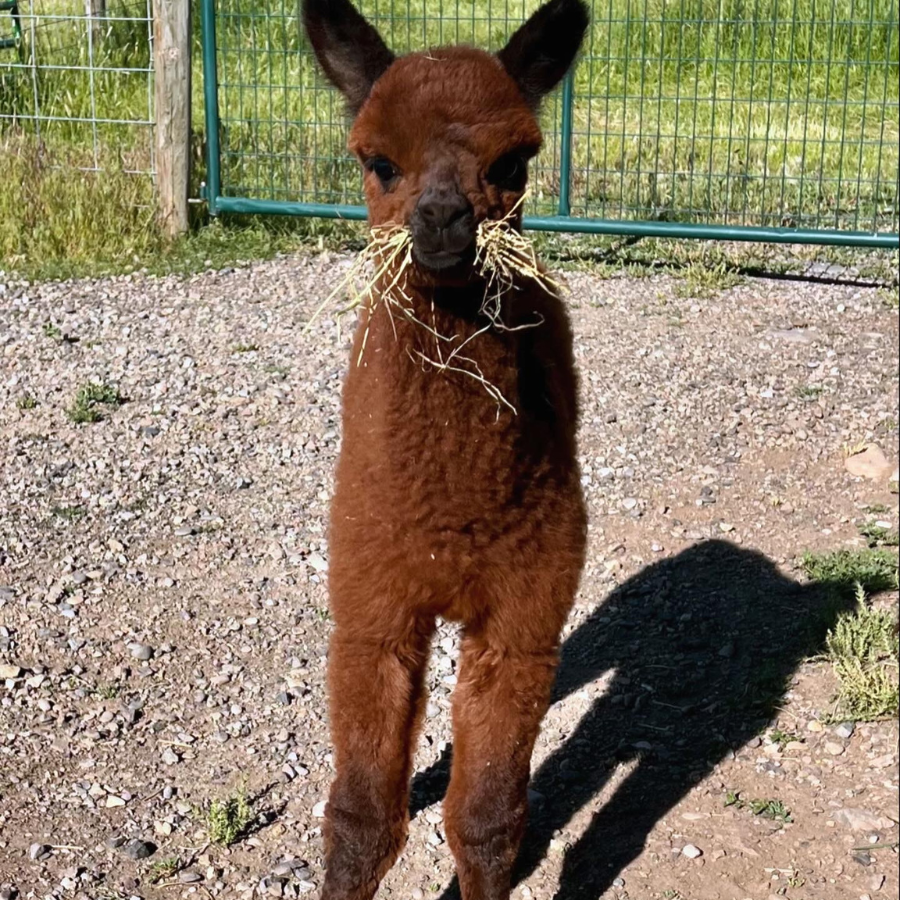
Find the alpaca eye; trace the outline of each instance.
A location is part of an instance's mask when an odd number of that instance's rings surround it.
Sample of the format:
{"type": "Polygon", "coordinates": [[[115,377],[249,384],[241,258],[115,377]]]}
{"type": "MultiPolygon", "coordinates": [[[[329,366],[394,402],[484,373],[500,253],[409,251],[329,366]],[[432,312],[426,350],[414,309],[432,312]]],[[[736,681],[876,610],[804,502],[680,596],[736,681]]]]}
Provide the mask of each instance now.
{"type": "Polygon", "coordinates": [[[487,176],[488,181],[500,187],[512,190],[520,190],[524,188],[527,175],[527,168],[525,160],[518,153],[511,153],[503,156],[494,162],[488,171],[487,176]]]}
{"type": "Polygon", "coordinates": [[[377,178],[381,181],[383,186],[387,187],[399,174],[397,168],[387,159],[383,157],[375,157],[366,162],[366,167],[375,174],[377,178]]]}

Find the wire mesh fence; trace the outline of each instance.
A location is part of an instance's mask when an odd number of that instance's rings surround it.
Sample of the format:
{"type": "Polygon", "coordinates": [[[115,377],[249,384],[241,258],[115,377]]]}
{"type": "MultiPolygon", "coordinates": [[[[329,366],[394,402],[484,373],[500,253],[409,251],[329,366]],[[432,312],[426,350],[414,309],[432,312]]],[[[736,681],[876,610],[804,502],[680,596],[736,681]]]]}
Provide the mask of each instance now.
{"type": "Polygon", "coordinates": [[[152,28],[150,0],[20,0],[7,16],[0,10],[0,87],[0,148],[4,154],[16,154],[42,166],[56,166],[87,172],[114,172],[142,178],[150,185],[154,173],[152,28]]]}
{"type": "MultiPolygon", "coordinates": [[[[567,94],[557,94],[543,111],[546,143],[533,174],[532,214],[547,216],[564,210],[584,220],[708,223],[719,226],[896,233],[898,229],[898,47],[898,0],[593,0],[593,24],[567,94]]],[[[288,204],[361,204],[359,169],[345,151],[346,125],[340,100],[319,75],[301,27],[297,0],[205,0],[215,26],[218,91],[206,92],[218,124],[220,197],[266,200],[268,212],[292,212],[288,204]]],[[[444,43],[467,43],[496,51],[537,4],[537,0],[362,0],[360,6],[398,54],[444,43]]]]}

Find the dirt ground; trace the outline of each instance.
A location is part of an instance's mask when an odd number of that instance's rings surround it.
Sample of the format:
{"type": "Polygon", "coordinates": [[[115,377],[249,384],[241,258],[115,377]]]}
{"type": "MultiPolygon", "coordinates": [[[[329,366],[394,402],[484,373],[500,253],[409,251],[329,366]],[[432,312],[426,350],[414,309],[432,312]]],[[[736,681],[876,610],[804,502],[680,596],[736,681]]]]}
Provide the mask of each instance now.
{"type": "MultiPolygon", "coordinates": [[[[135,276],[64,284],[0,284],[0,726],[0,898],[314,897],[322,878],[321,810],[332,772],[323,678],[328,635],[326,519],[340,431],[339,390],[350,336],[325,315],[306,336],[302,326],[349,264],[349,257],[321,253],[182,279],[135,276]],[[203,809],[245,786],[256,822],[231,850],[208,844],[203,809]],[[126,402],[104,406],[103,421],[75,425],[67,416],[79,387],[89,381],[115,384],[126,402]]],[[[753,279],[704,299],[683,296],[682,283],[666,275],[631,279],[569,273],[570,303],[582,380],[581,462],[591,517],[589,560],[567,634],[559,686],[535,757],[530,829],[515,897],[604,900],[878,900],[898,897],[898,733],[896,721],[846,727],[829,724],[837,684],[829,665],[814,657],[830,620],[822,592],[805,583],[798,562],[804,551],[864,546],[857,529],[872,505],[896,523],[897,501],[882,478],[853,477],[846,469],[843,448],[867,441],[879,444],[894,470],[898,456],[898,315],[874,287],[753,279]],[[774,818],[752,812],[753,800],[764,801],[774,818]]],[[[457,634],[445,625],[435,648],[427,719],[418,754],[410,841],[380,897],[441,898],[453,882],[440,805],[447,770],[457,634]]]]}

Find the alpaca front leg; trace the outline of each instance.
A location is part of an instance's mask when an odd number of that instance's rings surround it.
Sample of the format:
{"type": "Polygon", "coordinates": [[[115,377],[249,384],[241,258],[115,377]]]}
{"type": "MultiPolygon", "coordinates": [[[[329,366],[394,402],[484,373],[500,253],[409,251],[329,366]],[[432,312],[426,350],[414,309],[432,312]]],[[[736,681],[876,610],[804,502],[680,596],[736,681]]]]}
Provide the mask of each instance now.
{"type": "Polygon", "coordinates": [[[452,775],[445,806],[446,833],[456,861],[463,900],[508,900],[513,869],[527,821],[527,790],[532,752],[541,722],[549,704],[557,661],[555,645],[542,650],[520,650],[475,638],[465,640],[459,682],[454,700],[454,750],[452,775]]]}
{"type": "Polygon", "coordinates": [[[348,634],[339,626],[331,643],[329,666],[331,716],[337,774],[326,811],[326,874],[322,900],[371,900],[382,878],[393,864],[406,839],[411,761],[421,714],[428,649],[434,624],[410,623],[407,632],[385,642],[383,635],[360,638],[358,634],[348,634]]]}

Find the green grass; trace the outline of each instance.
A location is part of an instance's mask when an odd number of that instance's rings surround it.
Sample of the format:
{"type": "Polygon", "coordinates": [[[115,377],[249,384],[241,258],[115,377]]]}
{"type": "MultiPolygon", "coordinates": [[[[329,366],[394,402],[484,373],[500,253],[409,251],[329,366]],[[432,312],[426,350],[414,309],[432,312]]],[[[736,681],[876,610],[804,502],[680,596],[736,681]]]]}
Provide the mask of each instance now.
{"type": "Polygon", "coordinates": [[[896,716],[900,697],[898,690],[898,661],[900,657],[896,613],[887,610],[874,609],[867,605],[864,591],[860,588],[858,592],[858,605],[856,611],[841,614],[826,641],[827,654],[840,684],[833,720],[870,721],[896,716]]]}
{"type": "Polygon", "coordinates": [[[108,384],[102,383],[88,382],[79,388],[72,404],[67,410],[67,415],[71,422],[77,424],[94,423],[104,419],[104,407],[113,408],[118,407],[123,401],[118,389],[108,384]]]}
{"type": "Polygon", "coordinates": [[[744,279],[724,262],[708,265],[701,262],[693,262],[682,271],[682,279],[676,287],[676,294],[681,297],[686,298],[706,299],[711,298],[723,291],[733,287],[741,283],[744,279]]]}
{"type": "Polygon", "coordinates": [[[804,555],[802,565],[809,578],[837,591],[843,595],[852,595],[859,584],[867,594],[888,590],[896,590],[898,586],[898,561],[897,556],[884,549],[850,550],[844,549],[827,553],[818,554],[808,553],[804,555]]]}
{"type": "Polygon", "coordinates": [[[54,516],[69,522],[75,522],[87,515],[87,509],[79,505],[71,506],[54,506],[51,511],[54,516]]]}
{"type": "Polygon", "coordinates": [[[896,715],[900,696],[898,692],[898,663],[900,659],[896,610],[874,609],[869,602],[869,594],[898,589],[898,556],[887,550],[870,548],[862,550],[843,550],[828,554],[806,554],[804,568],[811,579],[829,588],[837,601],[854,601],[854,608],[841,611],[826,638],[825,656],[830,662],[839,683],[831,721],[870,721],[896,715]]]}
{"type": "Polygon", "coordinates": [[[245,791],[242,789],[224,800],[215,800],[210,804],[205,817],[207,834],[211,842],[220,846],[229,847],[236,843],[242,837],[255,819],[252,806],[248,800],[245,791]]]}
{"type": "Polygon", "coordinates": [[[858,526],[860,535],[866,539],[870,548],[881,547],[897,547],[900,542],[900,535],[897,528],[892,528],[876,522],[869,522],[858,526]]]}
{"type": "MultiPolygon", "coordinates": [[[[798,0],[789,8],[775,0],[759,0],[750,7],[742,0],[687,0],[679,5],[662,0],[597,0],[585,56],[575,75],[573,211],[576,215],[635,218],[896,229],[895,181],[898,159],[896,0],[876,0],[864,7],[852,0],[838,0],[826,9],[812,0],[798,0]],[[794,15],[796,28],[783,24],[794,15]]],[[[13,69],[14,54],[0,56],[0,110],[24,117],[0,121],[0,267],[40,278],[147,269],[182,272],[288,251],[304,241],[339,234],[346,226],[307,222],[197,236],[168,249],[155,226],[151,178],[127,173],[151,168],[151,144],[148,127],[73,121],[93,116],[119,120],[148,118],[147,76],[119,70],[147,67],[146,23],[114,22],[94,42],[95,73],[45,67],[35,84],[26,70],[13,69]],[[28,124],[36,98],[46,121],[38,139],[28,124]],[[100,164],[102,174],[74,172],[100,164]]],[[[291,6],[288,16],[276,0],[224,0],[219,5],[219,65],[223,183],[230,194],[352,203],[361,200],[359,167],[347,156],[341,101],[323,86],[291,6]]],[[[508,22],[506,0],[476,0],[456,17],[436,0],[414,0],[412,19],[364,0],[363,11],[374,14],[389,44],[399,51],[448,41],[499,47],[516,22],[508,22]]],[[[547,146],[534,171],[532,210],[552,213],[558,191],[558,103],[552,99],[546,107],[547,146]]],[[[65,20],[41,29],[40,59],[55,66],[85,66],[86,48],[65,20]]],[[[194,195],[204,174],[200,21],[194,26],[194,195]]],[[[54,0],[53,12],[82,14],[78,0],[54,0]]],[[[695,272],[686,278],[685,290],[703,290],[707,277],[695,272]]],[[[123,4],[108,0],[113,14],[123,4]]]]}
{"type": "Polygon", "coordinates": [[[148,876],[149,880],[153,885],[172,878],[185,866],[180,857],[170,857],[155,862],[151,864],[148,870],[148,876]]]}
{"type": "Polygon", "coordinates": [[[33,410],[39,405],[37,400],[33,395],[26,393],[19,396],[16,401],[16,407],[21,411],[28,411],[33,410]]]}
{"type": "Polygon", "coordinates": [[[783,750],[789,743],[803,740],[796,733],[790,732],[785,732],[780,729],[775,729],[769,736],[771,741],[783,750]]]}
{"type": "Polygon", "coordinates": [[[746,801],[742,798],[739,792],[728,791],[724,804],[727,809],[731,807],[742,810],[746,809],[756,816],[787,824],[793,821],[790,811],[785,806],[783,802],[777,799],[757,799],[746,801]]]}

